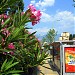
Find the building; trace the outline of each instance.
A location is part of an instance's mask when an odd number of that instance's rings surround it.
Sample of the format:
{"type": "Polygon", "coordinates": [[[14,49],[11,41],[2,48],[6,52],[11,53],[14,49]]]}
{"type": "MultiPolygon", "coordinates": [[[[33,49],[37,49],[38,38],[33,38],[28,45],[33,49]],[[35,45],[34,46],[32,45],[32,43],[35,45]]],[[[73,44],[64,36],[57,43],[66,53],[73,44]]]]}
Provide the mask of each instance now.
{"type": "Polygon", "coordinates": [[[64,32],[60,34],[62,35],[59,37],[59,41],[65,40],[69,40],[70,33],[68,32],[64,32]]]}

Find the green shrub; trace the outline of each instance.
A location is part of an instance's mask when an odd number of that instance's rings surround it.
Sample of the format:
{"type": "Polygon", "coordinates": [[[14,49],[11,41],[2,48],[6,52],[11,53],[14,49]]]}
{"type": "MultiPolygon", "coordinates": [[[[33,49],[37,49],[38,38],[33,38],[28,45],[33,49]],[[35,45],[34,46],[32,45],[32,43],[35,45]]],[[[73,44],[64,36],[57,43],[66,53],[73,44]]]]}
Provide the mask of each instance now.
{"type": "Polygon", "coordinates": [[[13,59],[7,61],[7,58],[3,63],[0,70],[0,75],[11,75],[9,74],[14,75],[12,74],[17,75],[15,74],[19,75],[20,72],[24,72],[23,71],[19,70],[14,70],[16,69],[12,68],[20,62],[14,62],[13,64],[13,59]]]}

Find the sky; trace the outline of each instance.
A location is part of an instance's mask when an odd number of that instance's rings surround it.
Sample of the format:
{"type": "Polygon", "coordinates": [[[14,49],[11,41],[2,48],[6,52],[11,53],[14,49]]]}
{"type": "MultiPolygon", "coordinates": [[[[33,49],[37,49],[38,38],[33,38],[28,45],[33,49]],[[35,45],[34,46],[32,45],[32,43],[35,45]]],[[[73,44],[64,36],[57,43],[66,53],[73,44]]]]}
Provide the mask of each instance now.
{"type": "Polygon", "coordinates": [[[40,22],[34,26],[30,26],[32,25],[30,23],[28,26],[33,28],[28,31],[32,32],[37,31],[37,33],[35,34],[42,36],[46,34],[49,30],[50,29],[54,28],[57,32],[57,34],[61,34],[63,32],[69,32],[71,34],[75,33],[75,22],[74,24],[75,20],[75,10],[74,12],[75,9],[73,5],[74,4],[73,0],[24,0],[24,5],[25,3],[24,8],[24,12],[26,10],[29,4],[33,4],[36,8],[36,9],[41,11],[42,14],[40,22]]]}

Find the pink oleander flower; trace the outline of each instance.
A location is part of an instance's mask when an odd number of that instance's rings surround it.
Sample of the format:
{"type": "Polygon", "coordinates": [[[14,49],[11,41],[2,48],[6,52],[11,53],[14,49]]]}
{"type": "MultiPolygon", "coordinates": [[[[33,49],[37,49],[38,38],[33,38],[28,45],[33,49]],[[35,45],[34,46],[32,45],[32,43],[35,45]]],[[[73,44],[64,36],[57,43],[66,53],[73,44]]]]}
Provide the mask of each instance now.
{"type": "Polygon", "coordinates": [[[7,19],[9,17],[5,14],[3,14],[4,19],[7,19]]]}
{"type": "Polygon", "coordinates": [[[8,53],[4,52],[2,53],[5,55],[8,53]]]}
{"type": "Polygon", "coordinates": [[[2,40],[3,43],[5,41],[3,37],[2,40]]]}
{"type": "Polygon", "coordinates": [[[24,15],[25,13],[26,12],[21,12],[21,15],[24,15]]]}
{"type": "Polygon", "coordinates": [[[2,18],[2,15],[0,15],[0,18],[2,18]]]}
{"type": "Polygon", "coordinates": [[[28,31],[27,33],[30,34],[32,33],[28,31]]]}
{"type": "Polygon", "coordinates": [[[12,55],[14,55],[14,52],[12,51],[9,53],[12,55]]]}
{"type": "Polygon", "coordinates": [[[36,8],[31,4],[27,7],[33,12],[37,11],[36,10],[36,8]]]}
{"type": "Polygon", "coordinates": [[[4,24],[4,20],[2,20],[1,24],[4,24]]]}
{"type": "Polygon", "coordinates": [[[3,52],[4,56],[5,55],[9,54],[14,55],[14,52],[12,51],[10,52],[3,52]]]}
{"type": "Polygon", "coordinates": [[[38,11],[33,12],[34,15],[40,18],[41,14],[40,10],[36,10],[38,11]]]}
{"type": "Polygon", "coordinates": [[[1,14],[3,15],[1,17],[5,19],[9,18],[9,16],[5,14],[1,14]]]}
{"type": "Polygon", "coordinates": [[[5,28],[3,29],[2,30],[2,34],[3,34],[8,37],[10,34],[10,32],[5,28]]]}
{"type": "Polygon", "coordinates": [[[13,43],[9,43],[11,44],[8,44],[8,48],[11,49],[15,49],[15,47],[13,43]]]}
{"type": "Polygon", "coordinates": [[[42,15],[40,11],[41,10],[36,10],[36,8],[31,4],[30,3],[29,8],[31,12],[30,19],[32,20],[32,24],[33,26],[39,22],[40,20],[41,15],[42,15]]]}

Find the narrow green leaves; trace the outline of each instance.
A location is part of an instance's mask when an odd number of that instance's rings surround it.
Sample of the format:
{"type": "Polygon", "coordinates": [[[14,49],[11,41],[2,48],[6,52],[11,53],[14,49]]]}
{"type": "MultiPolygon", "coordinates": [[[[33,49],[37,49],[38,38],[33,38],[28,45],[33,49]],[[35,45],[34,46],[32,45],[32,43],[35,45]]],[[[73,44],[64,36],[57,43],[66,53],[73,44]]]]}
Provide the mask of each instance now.
{"type": "Polygon", "coordinates": [[[10,18],[8,18],[4,23],[2,26],[3,27],[9,23],[10,22],[10,18]]]}

